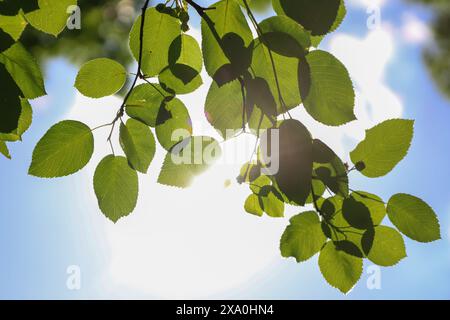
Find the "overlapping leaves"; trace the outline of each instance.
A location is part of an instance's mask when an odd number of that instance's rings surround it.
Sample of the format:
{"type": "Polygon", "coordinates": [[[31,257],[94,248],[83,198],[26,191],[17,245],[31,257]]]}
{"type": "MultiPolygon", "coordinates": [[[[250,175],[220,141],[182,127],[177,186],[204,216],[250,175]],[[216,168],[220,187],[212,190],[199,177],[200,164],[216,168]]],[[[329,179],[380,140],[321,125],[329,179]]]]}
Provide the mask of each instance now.
{"type": "MultiPolygon", "coordinates": [[[[94,188],[101,211],[114,223],[131,213],[136,206],[138,195],[138,172],[147,174],[155,154],[157,140],[166,153],[158,178],[160,184],[181,188],[190,186],[195,178],[216,161],[221,155],[220,143],[211,137],[195,136],[188,108],[178,96],[193,92],[203,84],[201,73],[204,66],[212,81],[204,105],[205,117],[224,139],[250,131],[257,136],[258,148],[250,161],[243,166],[237,182],[248,184],[251,192],[244,202],[244,210],[257,217],[284,218],[286,206],[309,206],[313,208],[292,217],[280,240],[280,250],[283,257],[293,257],[300,263],[318,254],[319,268],[328,283],[346,294],[354,287],[362,273],[363,260],[367,259],[381,266],[393,266],[407,256],[403,235],[420,242],[430,242],[440,238],[440,229],[437,217],[430,206],[417,197],[405,194],[396,194],[386,203],[379,197],[366,191],[352,191],[349,185],[350,172],[358,171],[367,177],[378,177],[387,174],[403,159],[409,149],[413,134],[413,121],[392,118],[366,131],[366,137],[350,154],[352,168],[323,141],[315,138],[303,123],[293,118],[290,111],[302,104],[311,117],[323,125],[339,126],[355,120],[354,108],[355,94],[350,76],[344,65],[327,51],[314,50],[326,34],[335,30],[346,16],[344,0],[272,0],[277,15],[258,22],[251,11],[258,1],[236,0],[222,0],[206,8],[192,6],[201,15],[201,48],[196,39],[186,33],[190,19],[186,2],[160,5],[144,9],[144,15],[137,18],[130,33],[130,50],[139,65],[135,78],[113,122],[99,127],[110,127],[109,141],[113,150],[97,166],[94,176],[94,188]],[[110,140],[117,124],[120,129],[120,145],[125,156],[118,155],[110,140]],[[382,225],[386,214],[395,228],[382,225]]],[[[8,18],[0,21],[1,36],[5,38],[0,53],[0,76],[8,91],[1,98],[1,116],[0,153],[10,158],[7,141],[19,140],[31,123],[31,109],[28,101],[45,93],[41,74],[33,59],[17,41],[27,23],[55,36],[63,29],[62,20],[68,16],[61,9],[77,1],[66,0],[50,7],[51,1],[40,0],[26,7],[10,5],[8,18]],[[47,23],[42,16],[59,16],[47,23]]],[[[93,136],[91,128],[77,121],[63,121],[50,128],[35,148],[29,173],[39,177],[59,177],[75,173],[87,164],[93,154],[93,136]]],[[[123,88],[128,74],[125,67],[110,59],[98,58],[83,64],[74,85],[83,94],[93,99],[111,95],[123,88]]],[[[4,14],[2,1],[0,5],[0,15],[4,14]]]]}

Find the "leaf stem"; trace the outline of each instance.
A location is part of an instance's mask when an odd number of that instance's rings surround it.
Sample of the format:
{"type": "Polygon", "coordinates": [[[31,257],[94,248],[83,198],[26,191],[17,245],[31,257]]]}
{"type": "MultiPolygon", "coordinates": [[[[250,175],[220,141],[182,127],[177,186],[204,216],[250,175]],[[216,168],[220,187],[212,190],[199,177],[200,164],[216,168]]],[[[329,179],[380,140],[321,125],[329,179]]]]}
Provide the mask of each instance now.
{"type": "Polygon", "coordinates": [[[141,71],[142,61],[143,46],[144,36],[145,16],[145,12],[148,7],[150,0],[146,0],[141,10],[142,11],[141,18],[140,30],[139,39],[139,47],[138,64],[134,79],[131,86],[128,91],[115,117],[111,123],[111,130],[108,136],[107,140],[110,144],[113,153],[114,155],[114,150],[111,139],[113,133],[115,128],[115,123],[120,119],[121,119],[124,114],[126,104],[131,94],[137,83],[138,79],[143,79],[144,77],[141,71]]]}
{"type": "MultiPolygon", "coordinates": [[[[279,98],[279,101],[281,106],[291,119],[292,119],[292,117],[286,105],[282,96],[281,89],[273,55],[271,50],[267,44],[266,46],[269,53],[269,58],[270,58],[276,84],[279,98]]],[[[247,2],[247,0],[243,0],[248,15],[262,43],[265,44],[263,33],[252,11],[247,2]]]]}

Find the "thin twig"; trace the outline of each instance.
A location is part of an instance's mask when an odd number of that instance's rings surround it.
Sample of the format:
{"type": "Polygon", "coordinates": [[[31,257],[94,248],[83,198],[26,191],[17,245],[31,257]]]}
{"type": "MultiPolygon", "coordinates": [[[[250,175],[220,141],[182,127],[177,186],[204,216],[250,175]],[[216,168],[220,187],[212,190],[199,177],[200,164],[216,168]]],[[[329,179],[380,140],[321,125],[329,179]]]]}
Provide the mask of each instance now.
{"type": "MultiPolygon", "coordinates": [[[[289,116],[291,120],[293,118],[292,117],[286,105],[282,96],[281,89],[278,76],[276,69],[275,62],[273,56],[272,51],[268,45],[265,46],[267,47],[269,54],[269,58],[270,58],[273,71],[276,84],[279,98],[280,105],[289,116]]],[[[263,44],[265,44],[265,39],[264,41],[263,33],[254,15],[247,2],[247,0],[243,0],[245,6],[249,17],[259,37],[263,44]]]]}
{"type": "Polygon", "coordinates": [[[131,86],[126,95],[115,117],[111,123],[111,130],[107,140],[110,144],[112,152],[114,155],[114,150],[111,139],[115,128],[115,123],[120,119],[121,119],[124,114],[126,104],[131,94],[137,83],[138,79],[144,78],[141,71],[143,51],[144,34],[145,18],[145,12],[149,4],[150,0],[146,0],[141,10],[142,11],[141,20],[139,39],[139,47],[138,64],[134,79],[131,86]]]}

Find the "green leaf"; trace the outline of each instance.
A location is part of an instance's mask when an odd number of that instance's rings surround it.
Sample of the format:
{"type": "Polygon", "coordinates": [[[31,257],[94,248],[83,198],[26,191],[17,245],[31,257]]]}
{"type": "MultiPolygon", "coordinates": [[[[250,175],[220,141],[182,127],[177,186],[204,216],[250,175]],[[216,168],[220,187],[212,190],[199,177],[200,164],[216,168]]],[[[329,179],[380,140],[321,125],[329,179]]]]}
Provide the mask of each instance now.
{"type": "Polygon", "coordinates": [[[352,191],[351,197],[357,201],[363,203],[370,213],[371,219],[374,225],[380,225],[386,215],[386,208],[383,200],[379,197],[373,194],[367,192],[361,191],[352,191]]]}
{"type": "Polygon", "coordinates": [[[210,76],[214,78],[218,70],[225,65],[229,65],[235,72],[239,73],[243,70],[246,70],[251,60],[251,50],[247,49],[253,39],[252,33],[242,12],[241,9],[235,0],[223,0],[211,5],[214,9],[207,12],[209,19],[202,19],[201,25],[202,37],[202,49],[204,60],[206,70],[210,76]]]}
{"type": "Polygon", "coordinates": [[[111,95],[119,91],[123,86],[125,84],[127,73],[124,67],[119,63],[113,60],[106,58],[99,58],[86,62],[80,69],[76,78],[75,87],[85,96],[93,98],[99,98],[111,95]]]}
{"type": "Polygon", "coordinates": [[[254,131],[252,133],[258,136],[263,133],[265,129],[273,127],[276,123],[277,111],[277,104],[271,91],[269,85],[265,79],[258,77],[244,80],[245,90],[245,123],[248,120],[249,127],[254,131]]]}
{"type": "Polygon", "coordinates": [[[156,148],[154,136],[148,126],[137,120],[129,119],[125,125],[122,123],[120,127],[120,142],[129,162],[131,167],[140,172],[147,173],[148,168],[155,155],[156,148]]]}
{"type": "Polygon", "coordinates": [[[139,120],[152,127],[155,127],[158,113],[161,106],[166,99],[169,99],[170,95],[157,84],[144,83],[137,86],[133,89],[126,103],[126,113],[132,118],[139,120]]]}
{"type": "Polygon", "coordinates": [[[396,264],[401,260],[406,257],[406,251],[404,242],[403,238],[399,232],[392,228],[384,226],[379,226],[375,228],[375,232],[372,246],[367,256],[369,260],[378,265],[383,266],[392,266],[396,264]]]}
{"type": "Polygon", "coordinates": [[[298,78],[300,91],[304,106],[308,113],[316,120],[326,125],[333,126],[338,126],[349,122],[355,120],[354,109],[355,95],[352,82],[347,70],[343,64],[331,54],[327,52],[319,50],[315,50],[306,55],[306,59],[300,59],[298,70],[298,78]]]}
{"type": "Polygon", "coordinates": [[[313,160],[312,140],[311,135],[305,126],[297,120],[290,119],[283,121],[279,127],[279,149],[277,150],[275,144],[269,143],[273,130],[268,130],[267,136],[261,141],[262,163],[265,164],[271,163],[274,167],[277,163],[276,158],[272,159],[267,158],[269,155],[278,156],[278,168],[273,167],[274,170],[279,169],[274,174],[275,179],[279,188],[289,201],[293,201],[299,205],[304,205],[311,191],[311,187],[313,160]]]}
{"type": "MultiPolygon", "coordinates": [[[[340,26],[344,19],[346,15],[347,11],[344,0],[340,0],[340,5],[339,7],[337,16],[329,32],[333,32],[334,31],[340,26]]],[[[317,48],[325,36],[326,35],[321,35],[323,36],[312,36],[311,39],[312,46],[317,48]]]]}
{"type": "Polygon", "coordinates": [[[360,278],[363,270],[363,263],[362,259],[348,254],[341,250],[337,250],[333,242],[329,241],[320,252],[319,259],[319,266],[323,276],[329,284],[344,293],[348,293],[354,286],[360,278]]]}
{"type": "Polygon", "coordinates": [[[349,192],[347,170],[343,162],[334,152],[334,151],[319,139],[313,139],[313,151],[314,171],[318,179],[324,183],[331,191],[343,197],[347,197],[349,192]]]}
{"type": "Polygon", "coordinates": [[[263,210],[260,205],[258,196],[254,194],[250,194],[252,195],[249,195],[245,202],[244,207],[245,211],[248,213],[261,217],[263,214],[263,210]]]}
{"type": "Polygon", "coordinates": [[[26,26],[27,26],[27,22],[24,18],[23,14],[22,13],[18,13],[18,14],[12,16],[0,15],[0,29],[1,29],[12,37],[15,41],[19,40],[26,26]]]}
{"type": "Polygon", "coordinates": [[[297,70],[298,68],[298,58],[282,56],[272,51],[272,56],[276,71],[276,78],[274,72],[272,65],[272,61],[270,53],[267,47],[261,43],[258,38],[254,43],[254,47],[251,67],[256,77],[264,78],[267,81],[277,104],[277,109],[279,114],[285,113],[287,109],[291,109],[301,104],[301,101],[297,70]],[[280,91],[285,106],[284,108],[280,102],[280,97],[276,79],[278,80],[280,91]]]}
{"type": "Polygon", "coordinates": [[[32,114],[33,112],[30,104],[27,99],[20,98],[21,109],[20,118],[19,116],[18,124],[16,129],[10,133],[0,133],[0,140],[9,141],[16,141],[21,140],[23,134],[28,130],[31,125],[32,119],[32,114]]]}
{"type": "Polygon", "coordinates": [[[277,189],[273,186],[263,186],[258,193],[259,201],[260,206],[267,215],[274,218],[279,218],[284,217],[284,210],[285,208],[283,198],[277,189]]]}
{"type": "Polygon", "coordinates": [[[77,121],[67,120],[58,123],[51,127],[38,143],[33,152],[32,162],[29,169],[29,174],[35,176],[45,178],[49,178],[66,176],[75,173],[84,167],[89,161],[92,155],[94,148],[94,139],[90,128],[84,124],[77,121]]]}
{"type": "MultiPolygon", "coordinates": [[[[322,181],[315,179],[313,179],[312,182],[312,189],[314,189],[315,198],[320,197],[325,193],[326,187],[322,181]]],[[[311,192],[308,197],[306,201],[306,204],[312,204],[313,202],[312,192],[311,192]]]]}
{"type": "Polygon", "coordinates": [[[0,96],[0,133],[11,133],[17,129],[20,116],[22,108],[20,96],[23,94],[3,64],[0,63],[0,82],[2,85],[2,93],[0,96]]]}
{"type": "Polygon", "coordinates": [[[262,34],[262,42],[271,50],[281,55],[291,57],[296,57],[303,56],[311,45],[309,33],[293,20],[286,16],[274,16],[262,21],[258,24],[262,34]]]}
{"type": "MultiPolygon", "coordinates": [[[[173,17],[168,14],[160,12],[154,8],[148,8],[145,13],[145,18],[142,60],[141,68],[146,77],[152,77],[157,75],[168,65],[169,53],[169,49],[172,43],[181,33],[180,22],[177,18],[173,17]]],[[[130,35],[129,45],[134,58],[138,61],[139,57],[140,41],[141,15],[135,22],[131,30],[130,35]]]]}
{"type": "Polygon", "coordinates": [[[321,223],[319,217],[316,212],[311,211],[298,214],[290,219],[290,225],[285,230],[281,238],[280,247],[281,253],[283,257],[294,257],[298,263],[309,259],[321,250],[326,241],[326,238],[321,228],[321,223]]]}
{"type": "Polygon", "coordinates": [[[41,31],[52,35],[56,37],[63,31],[66,25],[69,15],[67,11],[70,6],[77,4],[77,0],[39,0],[39,9],[25,14],[25,16],[29,23],[35,28],[41,31]]]}
{"type": "Polygon", "coordinates": [[[159,142],[163,148],[169,151],[179,142],[191,136],[192,132],[192,123],[187,109],[181,100],[175,98],[161,105],[161,106],[158,112],[156,123],[156,135],[159,142]]]}
{"type": "Polygon", "coordinates": [[[208,121],[221,135],[224,139],[226,138],[231,139],[234,135],[227,134],[227,130],[235,131],[243,127],[243,111],[244,107],[243,104],[242,89],[239,81],[235,80],[219,87],[216,82],[212,82],[211,86],[208,92],[205,103],[205,114],[208,121]]]}
{"type": "Polygon", "coordinates": [[[42,75],[39,66],[33,56],[18,42],[2,53],[0,53],[0,62],[4,64],[6,68],[13,78],[23,93],[25,98],[33,99],[42,96],[46,94],[42,75]]]}
{"type": "Polygon", "coordinates": [[[404,234],[414,240],[421,242],[430,242],[441,239],[439,222],[435,213],[429,205],[419,198],[406,194],[396,194],[389,199],[387,206],[387,211],[390,221],[404,234]]]}
{"type": "MultiPolygon", "coordinates": [[[[246,163],[241,167],[239,176],[237,177],[237,181],[239,184],[246,183],[251,183],[257,179],[261,174],[260,170],[260,166],[253,162],[252,163],[248,162],[249,163],[246,163]]],[[[270,180],[269,183],[270,185],[270,180]]]]}
{"type": "Polygon", "coordinates": [[[159,76],[159,80],[163,87],[167,87],[169,92],[173,91],[179,94],[185,94],[194,91],[203,84],[200,74],[203,65],[202,60],[202,55],[200,47],[195,39],[188,35],[183,34],[177,37],[172,43],[169,49],[169,65],[163,70],[159,76]]]}
{"type": "Polygon", "coordinates": [[[324,200],[319,204],[322,214],[336,227],[341,228],[345,235],[339,233],[328,236],[335,241],[339,241],[341,249],[354,256],[361,257],[370,250],[373,243],[373,239],[374,231],[373,226],[379,225],[386,214],[386,210],[382,201],[379,197],[366,192],[359,191],[355,191],[346,199],[336,196],[324,200]],[[363,230],[355,228],[362,224],[363,230]],[[343,205],[346,200],[345,215],[343,205]]]}
{"type": "Polygon", "coordinates": [[[274,9],[278,15],[286,15],[296,21],[306,29],[311,31],[311,34],[315,36],[319,35],[323,35],[329,32],[332,28],[337,16],[340,4],[340,0],[313,0],[315,1],[307,0],[272,0],[274,9]]]}
{"type": "Polygon", "coordinates": [[[5,142],[1,140],[0,141],[0,153],[6,157],[6,158],[11,159],[11,155],[10,154],[7,146],[5,142]]]}
{"type": "Polygon", "coordinates": [[[366,137],[350,154],[352,162],[358,167],[363,175],[373,178],[383,176],[390,172],[406,155],[411,144],[413,132],[414,121],[410,120],[396,119],[392,119],[383,122],[372,128],[366,131],[366,137]]]}
{"type": "Polygon", "coordinates": [[[373,223],[371,217],[370,211],[363,203],[356,200],[352,197],[344,198],[342,209],[342,213],[344,218],[348,223],[351,226],[357,229],[364,230],[371,228],[373,228],[373,223]]]}
{"type": "Polygon", "coordinates": [[[129,167],[126,157],[109,155],[100,162],[95,171],[94,176],[94,188],[98,201],[99,207],[105,216],[115,223],[121,218],[131,213],[134,209],[136,205],[138,196],[138,176],[136,171],[129,167]]]}
{"type": "Polygon", "coordinates": [[[187,188],[192,182],[194,177],[202,173],[221,156],[221,149],[217,141],[209,137],[197,136],[186,139],[173,148],[172,151],[167,153],[158,179],[158,183],[165,185],[182,188],[187,188]]]}
{"type": "Polygon", "coordinates": [[[270,186],[272,183],[271,179],[268,177],[264,175],[262,175],[250,183],[250,188],[253,193],[258,194],[259,194],[262,188],[266,186],[270,186]]]}

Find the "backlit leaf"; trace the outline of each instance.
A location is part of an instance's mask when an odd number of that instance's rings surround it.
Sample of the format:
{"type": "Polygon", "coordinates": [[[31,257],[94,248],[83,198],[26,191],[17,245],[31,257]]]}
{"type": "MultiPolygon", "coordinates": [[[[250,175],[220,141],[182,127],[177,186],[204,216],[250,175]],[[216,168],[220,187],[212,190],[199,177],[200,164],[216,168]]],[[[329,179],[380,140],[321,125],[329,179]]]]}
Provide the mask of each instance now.
{"type": "Polygon", "coordinates": [[[210,6],[216,9],[207,11],[208,19],[202,19],[201,25],[202,37],[202,49],[204,60],[206,70],[210,76],[214,78],[218,70],[225,65],[229,64],[238,74],[241,70],[246,70],[251,60],[251,51],[247,49],[252,41],[253,37],[250,29],[238,3],[234,0],[222,0],[210,6]]]}
{"type": "Polygon", "coordinates": [[[319,257],[319,266],[323,276],[329,284],[344,293],[348,293],[354,286],[360,278],[363,270],[363,263],[362,259],[348,254],[342,250],[338,250],[330,240],[321,251],[319,257]]]}
{"type": "Polygon", "coordinates": [[[138,194],[138,176],[136,171],[129,167],[127,159],[121,156],[107,155],[98,165],[94,174],[94,188],[100,209],[106,217],[115,223],[121,218],[131,213],[136,206],[138,194]]]}
{"type": "Polygon", "coordinates": [[[411,195],[405,194],[396,194],[389,199],[387,206],[387,212],[390,220],[403,234],[414,240],[421,242],[431,242],[441,238],[439,222],[435,213],[429,205],[420,199],[411,195]]]}
{"type": "MultiPolygon", "coordinates": [[[[145,13],[144,37],[143,42],[142,63],[141,68],[146,77],[152,77],[158,75],[168,64],[169,52],[169,48],[172,43],[181,33],[180,22],[177,18],[173,17],[168,14],[160,12],[155,8],[148,8],[145,13]]],[[[134,57],[138,62],[140,45],[140,30],[142,17],[140,16],[135,22],[131,30],[129,45],[134,57]]]]}
{"type": "Polygon", "coordinates": [[[98,58],[85,63],[80,69],[76,78],[75,87],[85,96],[93,98],[99,98],[114,94],[122,88],[125,83],[127,74],[125,68],[119,63],[113,60],[105,58],[98,58]]]}
{"type": "Polygon", "coordinates": [[[39,0],[39,9],[26,13],[25,16],[28,22],[35,28],[43,32],[56,36],[63,31],[66,25],[69,15],[67,11],[69,7],[77,4],[77,0],[39,0]]]}
{"type": "Polygon", "coordinates": [[[253,194],[251,194],[246,200],[244,206],[244,208],[246,212],[257,216],[262,216],[263,214],[263,210],[260,205],[259,200],[257,195],[253,194]]]}
{"type": "Polygon", "coordinates": [[[38,143],[33,152],[32,162],[29,169],[29,174],[35,176],[45,178],[49,178],[66,176],[75,173],[84,167],[89,161],[92,155],[94,148],[94,139],[90,128],[84,124],[77,121],[67,120],[58,123],[51,127],[38,143]]]}
{"type": "Polygon", "coordinates": [[[332,28],[337,16],[340,4],[340,0],[313,0],[315,1],[307,0],[273,0],[273,6],[278,15],[286,15],[296,21],[306,29],[311,31],[312,35],[323,35],[329,32],[332,28]]]}
{"type": "Polygon", "coordinates": [[[320,50],[315,50],[306,55],[306,59],[301,59],[298,68],[298,75],[300,91],[304,106],[308,113],[316,120],[326,125],[333,126],[338,126],[349,122],[355,120],[354,109],[355,96],[352,82],[345,66],[331,54],[320,50]]]}
{"type": "Polygon", "coordinates": [[[133,118],[139,120],[152,127],[156,127],[156,120],[160,108],[163,103],[170,95],[159,86],[161,85],[146,83],[137,86],[133,89],[126,103],[126,113],[133,118]]]}
{"type": "Polygon", "coordinates": [[[306,261],[317,253],[318,253],[325,243],[326,237],[322,231],[319,217],[316,212],[312,211],[299,214],[290,219],[290,224],[283,233],[280,244],[281,255],[284,257],[294,257],[298,263],[299,262],[306,261]]]}
{"type": "Polygon", "coordinates": [[[392,119],[383,122],[366,131],[366,137],[350,154],[352,162],[356,165],[361,165],[361,173],[366,176],[371,178],[383,176],[390,172],[406,155],[410,146],[413,135],[413,129],[414,121],[401,119],[392,119]]]}
{"type": "Polygon", "coordinates": [[[18,86],[22,91],[25,98],[33,99],[42,96],[46,94],[42,74],[39,66],[33,56],[18,42],[2,53],[0,53],[0,62],[3,63],[8,71],[14,79],[18,86]]]}
{"type": "Polygon", "coordinates": [[[140,172],[147,173],[148,168],[155,154],[156,147],[155,143],[155,139],[149,127],[140,121],[133,119],[128,119],[125,125],[121,123],[120,130],[120,142],[129,162],[131,167],[140,172]]]}
{"type": "Polygon", "coordinates": [[[394,229],[386,226],[379,226],[375,228],[373,244],[367,256],[369,260],[378,265],[383,266],[392,266],[396,264],[401,260],[406,257],[406,251],[404,241],[401,234],[394,229]]]}
{"type": "Polygon", "coordinates": [[[165,185],[181,188],[186,188],[190,186],[195,176],[201,174],[221,156],[221,149],[217,141],[210,137],[196,136],[187,139],[181,142],[172,149],[172,151],[167,153],[158,179],[158,183],[165,185]]]}
{"type": "Polygon", "coordinates": [[[175,98],[163,104],[162,104],[158,112],[156,123],[156,135],[158,140],[162,147],[168,151],[170,151],[172,147],[181,141],[189,137],[192,133],[192,123],[188,111],[182,101],[176,98],[175,98]]]}

